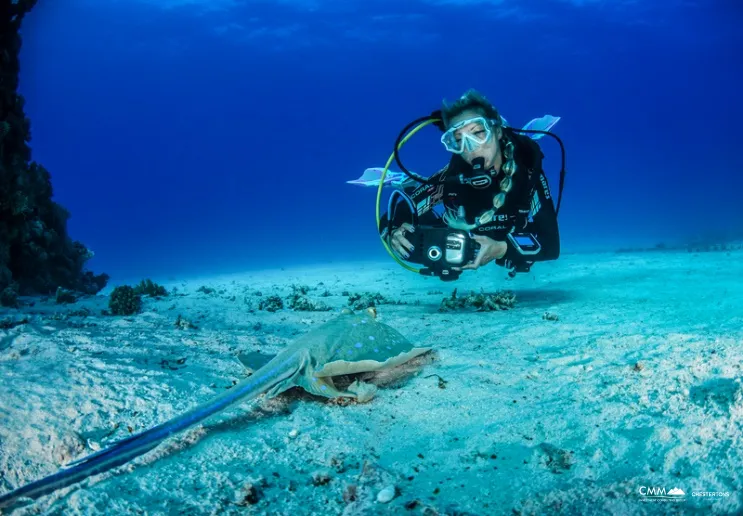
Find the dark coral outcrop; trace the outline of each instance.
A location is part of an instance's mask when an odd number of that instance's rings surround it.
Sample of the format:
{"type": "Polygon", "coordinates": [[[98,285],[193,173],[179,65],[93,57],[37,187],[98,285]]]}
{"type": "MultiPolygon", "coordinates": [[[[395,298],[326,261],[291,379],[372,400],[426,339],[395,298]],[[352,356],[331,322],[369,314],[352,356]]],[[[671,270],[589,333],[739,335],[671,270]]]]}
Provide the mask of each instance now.
{"type": "Polygon", "coordinates": [[[30,123],[24,112],[24,99],[18,92],[20,67],[19,54],[21,47],[20,29],[23,18],[36,4],[36,0],[0,0],[0,292],[9,288],[23,294],[53,294],[59,287],[87,294],[98,293],[106,284],[109,276],[105,274],[96,275],[84,269],[86,263],[93,255],[82,243],[70,239],[67,230],[68,211],[64,207],[52,200],[53,192],[50,174],[43,166],[31,160],[31,150],[28,144],[31,138],[30,123]]]}

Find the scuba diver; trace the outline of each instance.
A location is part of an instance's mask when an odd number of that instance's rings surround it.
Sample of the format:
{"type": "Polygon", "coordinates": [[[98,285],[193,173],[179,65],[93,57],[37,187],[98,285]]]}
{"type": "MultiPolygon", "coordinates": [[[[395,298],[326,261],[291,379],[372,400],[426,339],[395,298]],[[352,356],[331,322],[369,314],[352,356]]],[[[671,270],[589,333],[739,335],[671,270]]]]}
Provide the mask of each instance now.
{"type": "MultiPolygon", "coordinates": [[[[426,180],[406,171],[411,180],[402,183],[402,191],[396,191],[406,202],[390,203],[388,210],[379,220],[378,228],[381,238],[401,258],[418,263],[441,263],[427,270],[445,280],[456,279],[463,270],[474,270],[491,262],[509,269],[509,276],[529,271],[534,262],[558,259],[560,252],[560,238],[556,211],[542,164],[544,156],[536,140],[517,132],[548,133],[562,143],[555,135],[546,131],[528,131],[508,127],[496,108],[480,92],[469,90],[450,106],[446,103],[429,118],[438,117],[437,126],[443,133],[441,140],[446,150],[452,153],[449,163],[426,180]],[[431,238],[425,238],[419,233],[440,230],[456,232],[466,240],[473,241],[472,251],[459,261],[442,265],[448,252],[458,247],[450,238],[440,245],[429,245],[431,238]],[[425,246],[426,250],[417,249],[416,244],[425,246]]],[[[560,194],[564,176],[564,147],[561,173],[560,194]]]]}

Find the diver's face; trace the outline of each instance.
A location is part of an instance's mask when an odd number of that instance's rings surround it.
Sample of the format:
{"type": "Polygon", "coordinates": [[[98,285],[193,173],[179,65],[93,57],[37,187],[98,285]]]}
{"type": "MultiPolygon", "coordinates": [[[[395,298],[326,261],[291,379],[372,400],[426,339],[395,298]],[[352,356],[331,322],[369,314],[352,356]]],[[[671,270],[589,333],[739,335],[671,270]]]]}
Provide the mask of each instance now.
{"type": "MultiPolygon", "coordinates": [[[[498,142],[501,136],[501,128],[491,129],[491,135],[488,140],[473,149],[465,149],[461,155],[464,160],[471,164],[477,158],[483,158],[485,162],[485,168],[488,169],[495,165],[500,149],[498,142]]],[[[487,133],[486,129],[480,123],[473,122],[464,125],[455,132],[458,140],[463,133],[468,133],[480,140],[485,137],[487,133]]],[[[481,114],[475,111],[466,111],[452,118],[449,125],[453,126],[460,122],[482,116],[481,114]]]]}

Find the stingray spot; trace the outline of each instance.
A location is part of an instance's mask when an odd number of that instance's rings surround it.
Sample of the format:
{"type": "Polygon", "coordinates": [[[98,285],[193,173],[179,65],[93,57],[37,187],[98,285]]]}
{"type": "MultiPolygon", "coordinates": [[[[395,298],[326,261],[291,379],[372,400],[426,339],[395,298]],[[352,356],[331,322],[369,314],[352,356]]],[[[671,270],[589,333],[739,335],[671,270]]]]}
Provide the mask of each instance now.
{"type": "Polygon", "coordinates": [[[379,349],[378,348],[374,348],[374,352],[377,353],[379,352],[379,349]]]}
{"type": "Polygon", "coordinates": [[[349,355],[352,354],[352,350],[348,349],[346,353],[349,355]]]}
{"type": "Polygon", "coordinates": [[[325,385],[323,385],[319,388],[324,391],[325,390],[327,389],[327,386],[325,385]]]}
{"type": "Polygon", "coordinates": [[[312,380],[312,382],[317,382],[318,380],[318,378],[317,377],[313,377],[312,380]]]}
{"type": "Polygon", "coordinates": [[[367,337],[370,339],[368,340],[372,340],[372,341],[376,339],[374,338],[376,337],[372,336],[367,337]]]}
{"type": "Polygon", "coordinates": [[[367,319],[362,319],[362,324],[366,324],[367,323],[367,319]]]}
{"type": "Polygon", "coordinates": [[[353,323],[352,325],[353,327],[357,327],[359,325],[357,323],[353,323]]]}
{"type": "Polygon", "coordinates": [[[359,342],[358,341],[355,345],[356,348],[361,348],[362,346],[363,345],[359,342]]]}

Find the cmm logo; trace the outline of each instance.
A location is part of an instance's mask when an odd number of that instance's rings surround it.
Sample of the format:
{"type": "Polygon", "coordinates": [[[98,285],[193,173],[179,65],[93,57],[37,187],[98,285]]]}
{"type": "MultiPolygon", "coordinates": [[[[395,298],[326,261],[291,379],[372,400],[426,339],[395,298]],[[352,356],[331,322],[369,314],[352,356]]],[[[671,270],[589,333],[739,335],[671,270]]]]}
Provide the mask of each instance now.
{"type": "Polygon", "coordinates": [[[679,488],[675,487],[667,491],[665,487],[654,487],[640,486],[639,493],[644,501],[668,501],[670,502],[683,500],[686,496],[684,491],[679,488]]]}

